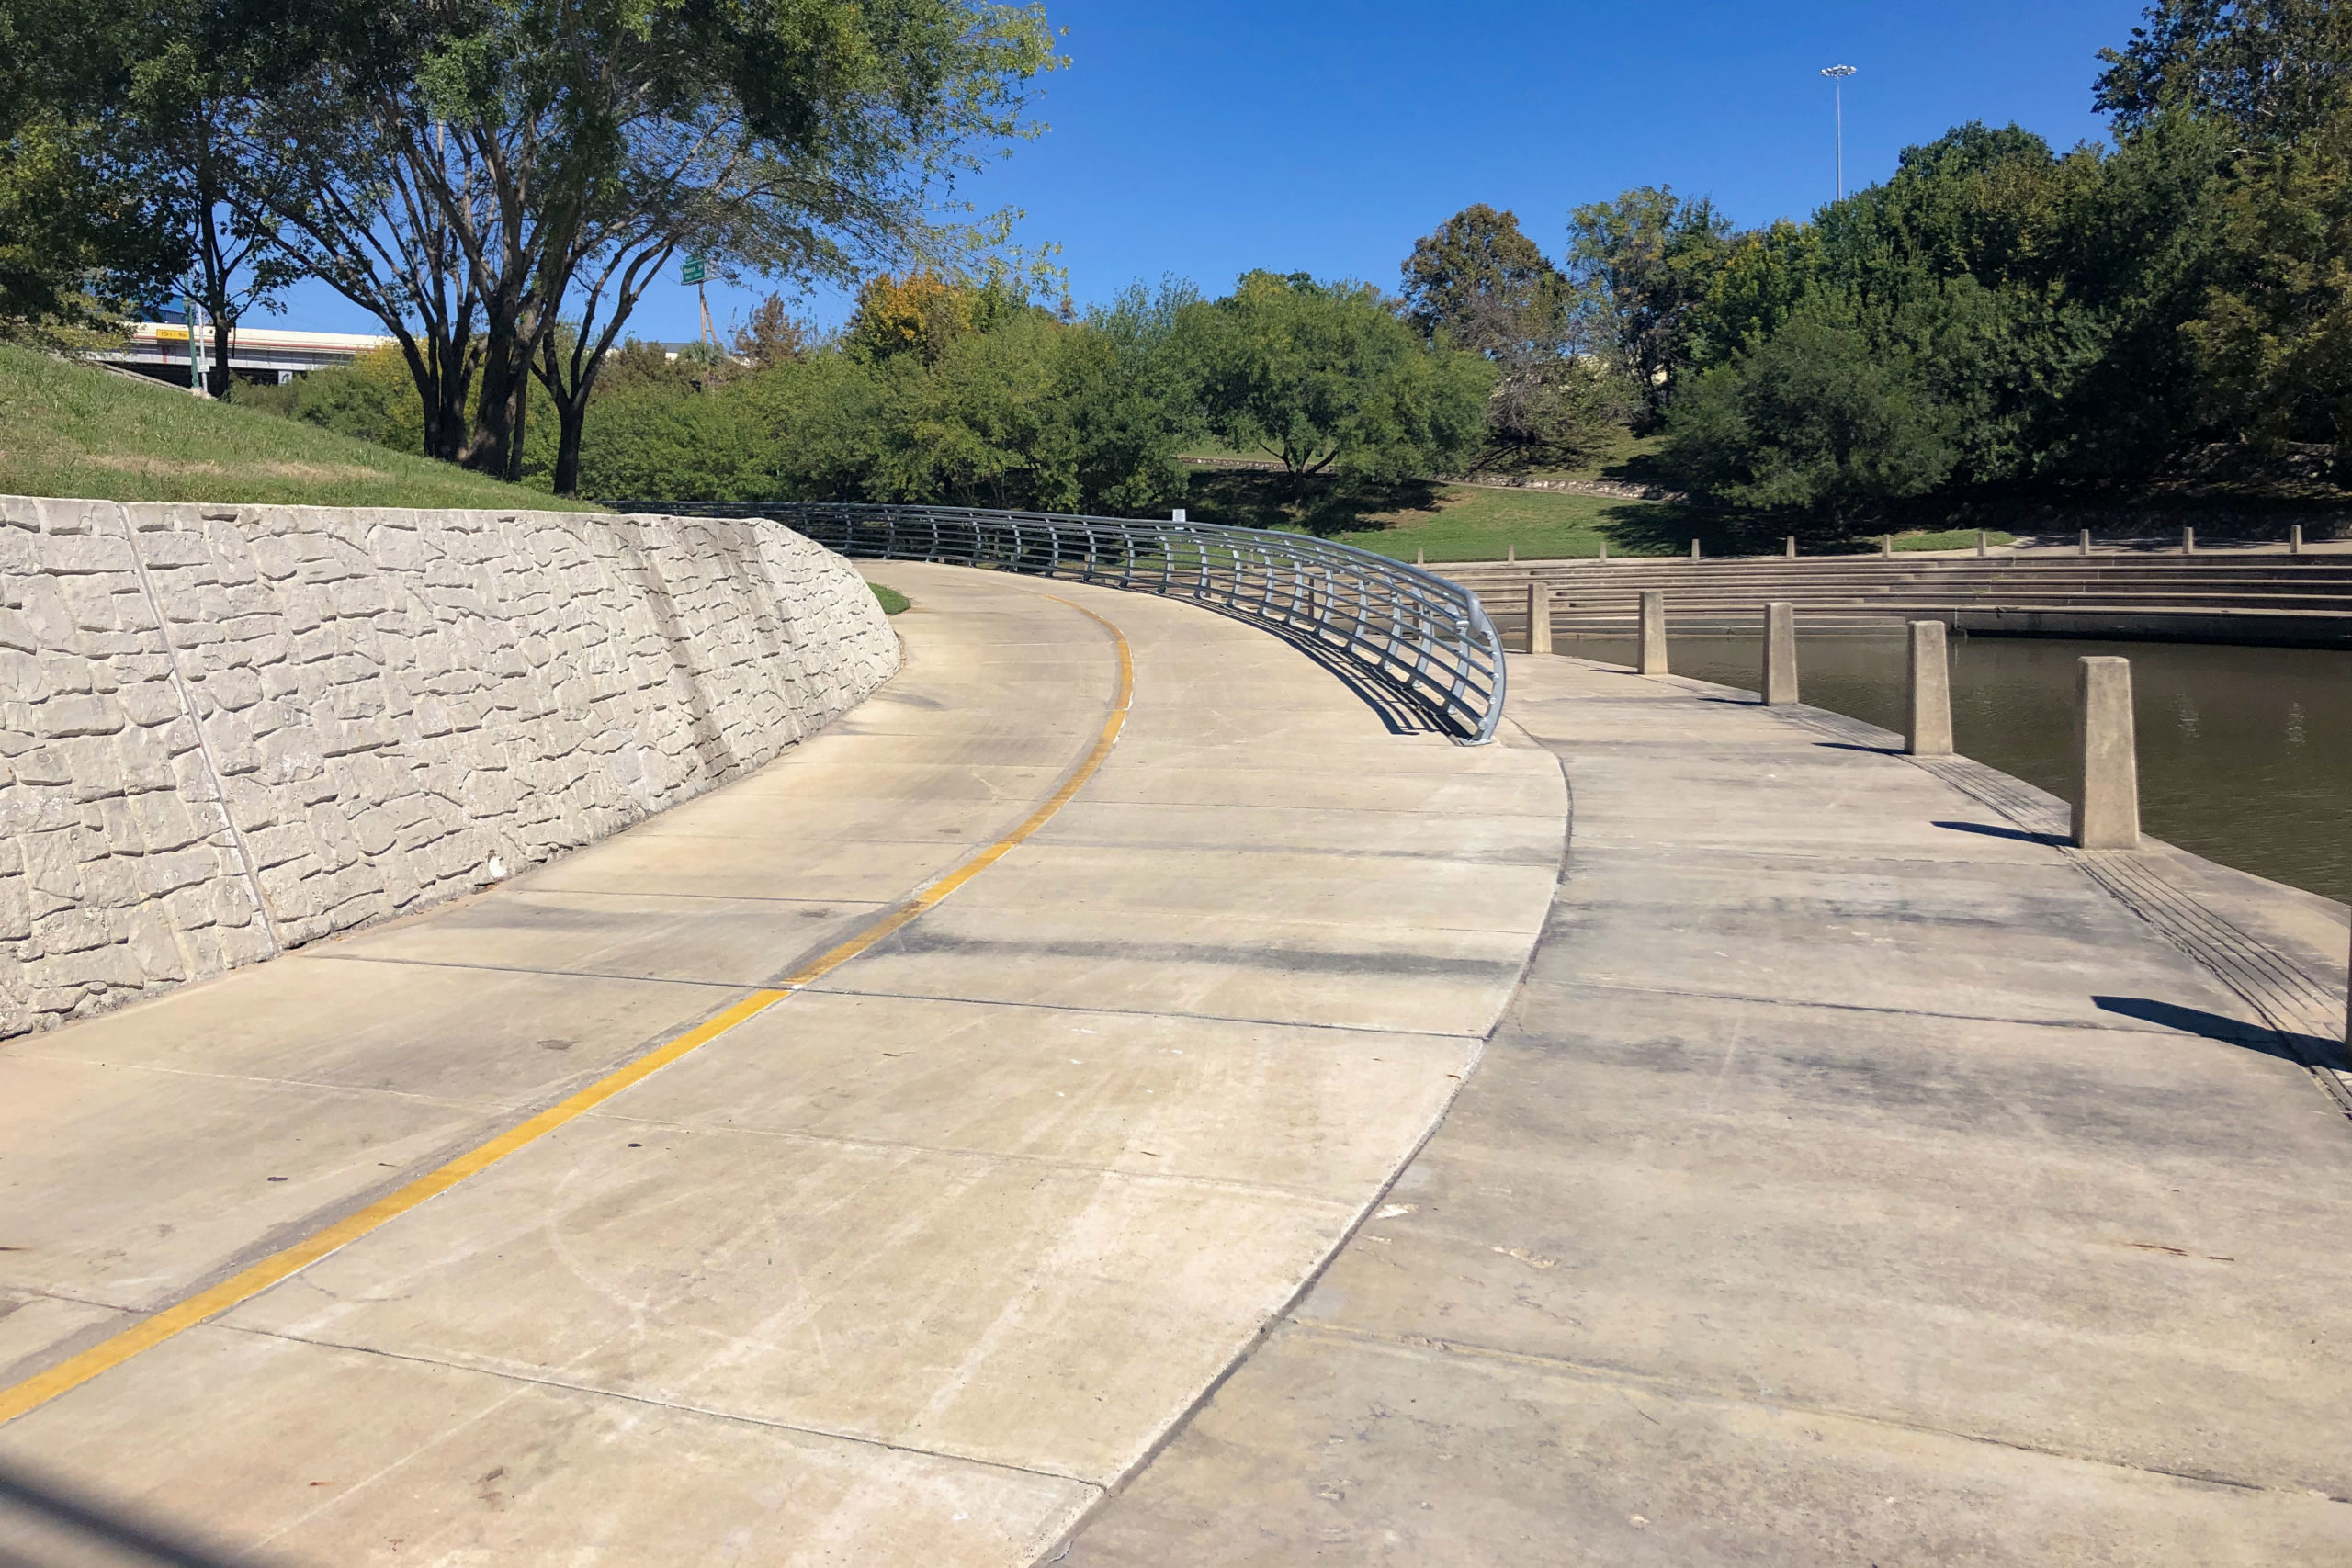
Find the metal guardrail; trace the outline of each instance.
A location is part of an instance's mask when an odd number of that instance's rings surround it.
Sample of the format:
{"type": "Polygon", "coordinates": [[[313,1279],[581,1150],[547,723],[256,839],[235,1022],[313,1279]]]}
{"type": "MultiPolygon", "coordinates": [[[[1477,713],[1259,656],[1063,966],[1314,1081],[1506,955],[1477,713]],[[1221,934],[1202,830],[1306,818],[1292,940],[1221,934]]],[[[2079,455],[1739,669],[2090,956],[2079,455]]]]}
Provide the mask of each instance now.
{"type": "Polygon", "coordinates": [[[604,503],[624,512],[774,519],[853,558],[922,560],[1069,579],[1188,600],[1253,620],[1339,654],[1426,716],[1476,745],[1492,740],[1504,707],[1507,676],[1500,638],[1475,593],[1445,578],[1360,548],[1300,536],[1213,525],[926,506],[815,502],[730,503],[632,501],[604,503]]]}

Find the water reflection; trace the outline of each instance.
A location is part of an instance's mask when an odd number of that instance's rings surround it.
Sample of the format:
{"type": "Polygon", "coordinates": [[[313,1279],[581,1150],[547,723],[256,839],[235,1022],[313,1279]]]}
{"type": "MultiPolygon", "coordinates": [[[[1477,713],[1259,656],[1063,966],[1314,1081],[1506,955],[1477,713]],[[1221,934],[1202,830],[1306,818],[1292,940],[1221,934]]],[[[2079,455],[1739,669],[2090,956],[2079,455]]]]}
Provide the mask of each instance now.
{"type": "MultiPolygon", "coordinates": [[[[2068,795],[2075,661],[2085,655],[2119,655],[2132,660],[2143,824],[2150,833],[2216,861],[2342,900],[2352,901],[2352,651],[2193,645],[1955,637],[1952,640],[1955,739],[1960,751],[2058,794],[2068,795]]],[[[1903,725],[1905,648],[1901,635],[1801,637],[1799,670],[1805,701],[1895,730],[1903,725]]],[[[1753,690],[1762,681],[1759,637],[1672,638],[1669,656],[1676,672],[1753,690]]],[[[1565,637],[1558,650],[1622,663],[1634,658],[1629,640],[1565,637]]]]}

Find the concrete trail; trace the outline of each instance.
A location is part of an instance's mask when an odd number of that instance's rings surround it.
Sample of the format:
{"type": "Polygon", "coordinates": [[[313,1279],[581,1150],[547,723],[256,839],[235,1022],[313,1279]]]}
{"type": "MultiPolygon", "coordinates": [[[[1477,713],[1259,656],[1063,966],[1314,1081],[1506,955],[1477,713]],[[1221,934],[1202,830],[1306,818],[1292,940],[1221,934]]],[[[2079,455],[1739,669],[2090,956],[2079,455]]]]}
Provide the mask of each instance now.
{"type": "MultiPolygon", "coordinates": [[[[1448,1120],[1294,1314],[1057,1559],[1070,1568],[1267,1564],[2284,1564],[2352,1562],[2351,1124],[2261,1016],[2177,948],[2179,909],[2218,913],[2335,1000],[2301,1049],[2326,1052],[2342,1023],[2345,909],[2166,851],[2082,857],[1984,803],[2000,795],[1961,765],[1914,766],[1828,716],[1566,659],[1513,660],[1511,717],[1564,761],[1576,798],[1569,868],[1529,978],[1448,1120]]],[[[2007,780],[2027,821],[2053,803],[2007,780]]]]}
{"type": "Polygon", "coordinates": [[[941,568],[891,564],[878,575],[912,594],[906,671],[858,709],[758,773],[479,897],[0,1049],[0,1391],[54,1368],[340,1222],[770,987],[1035,814],[1102,734],[1119,681],[1115,625],[1134,655],[1134,705],[1109,760],[1035,832],[916,919],[814,983],[299,1271],[0,1425],[0,1471],[47,1477],[266,1562],[1022,1563],[1050,1544],[1139,1461],[1294,1296],[1436,1122],[1516,986],[1555,887],[1566,807],[1556,761],[1528,741],[1469,750],[1433,735],[1397,735],[1308,658],[1250,626],[1138,595],[941,568]]]}

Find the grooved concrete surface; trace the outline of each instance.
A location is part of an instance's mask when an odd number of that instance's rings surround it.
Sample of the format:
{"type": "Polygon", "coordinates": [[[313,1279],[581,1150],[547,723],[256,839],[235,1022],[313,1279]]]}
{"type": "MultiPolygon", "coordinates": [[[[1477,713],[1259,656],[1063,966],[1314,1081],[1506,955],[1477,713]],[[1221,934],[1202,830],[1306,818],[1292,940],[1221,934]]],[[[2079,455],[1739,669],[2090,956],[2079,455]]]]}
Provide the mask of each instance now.
{"type": "MultiPolygon", "coordinates": [[[[1560,660],[1513,660],[1511,716],[1563,760],[1576,799],[1568,871],[1529,978],[1446,1122],[1294,1314],[1056,1561],[1070,1568],[1265,1564],[2308,1564],[2352,1562],[2351,1124],[2241,1002],[2052,847],[1925,771],[1709,687],[1560,660]]],[[[2288,950],[2308,950],[2343,997],[2344,908],[2270,887],[2288,950]]],[[[2252,880],[2205,868],[2242,897],[2252,880]]]]}
{"type": "Polygon", "coordinates": [[[606,835],[766,761],[854,704],[897,667],[897,640],[854,570],[833,554],[772,523],[602,514],[144,503],[0,496],[0,1037],[48,1027],[466,892],[606,835]]]}
{"type": "Polygon", "coordinates": [[[1114,645],[1080,603],[1123,627],[1136,652],[1135,709],[1111,761],[1046,829],[894,938],[581,1119],[255,1298],[0,1428],[0,1467],[58,1478],[266,1562],[1024,1564],[1135,1465],[1309,1277],[1442,1112],[1516,985],[1555,888],[1566,806],[1556,760],[1527,741],[1477,750],[1396,734],[1303,655],[1247,625],[1135,594],[895,564],[876,575],[910,594],[905,670],[862,705],[767,768],[490,892],[0,1049],[0,1383],[11,1383],[343,1215],[732,1003],[1022,822],[1092,744],[1115,689],[1114,645]]]}

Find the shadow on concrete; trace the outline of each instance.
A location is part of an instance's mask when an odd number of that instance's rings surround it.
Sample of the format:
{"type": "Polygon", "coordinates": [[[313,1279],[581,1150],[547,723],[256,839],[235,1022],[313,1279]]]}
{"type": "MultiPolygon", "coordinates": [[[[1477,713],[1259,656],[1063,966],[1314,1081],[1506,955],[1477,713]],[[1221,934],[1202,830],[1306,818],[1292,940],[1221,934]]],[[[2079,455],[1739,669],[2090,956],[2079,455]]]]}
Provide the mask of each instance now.
{"type": "Polygon", "coordinates": [[[2102,1010],[2232,1044],[2306,1066],[2345,1067],[2344,1043],[2321,1036],[2287,1032],[2193,1008],[2142,998],[2095,996],[2090,999],[2102,1010]]]}
{"type": "Polygon", "coordinates": [[[58,1568],[68,1563],[76,1568],[260,1568],[255,1560],[231,1556],[217,1547],[198,1541],[168,1523],[133,1515],[119,1506],[72,1491],[52,1481],[32,1479],[18,1469],[0,1470],[0,1568],[58,1568]]]}
{"type": "Polygon", "coordinates": [[[1955,831],[2011,840],[2052,847],[2064,847],[2070,841],[2066,836],[1997,825],[1955,821],[1935,821],[1930,826],[1955,831]]]}
{"type": "Polygon", "coordinates": [[[1463,739],[1469,732],[1456,724],[1441,724],[1416,705],[1403,699],[1393,686],[1373,674],[1368,667],[1332,644],[1300,628],[1288,626],[1211,601],[1180,600],[1242,622],[1289,645],[1319,664],[1375,714],[1390,734],[1442,734],[1463,739]]]}

